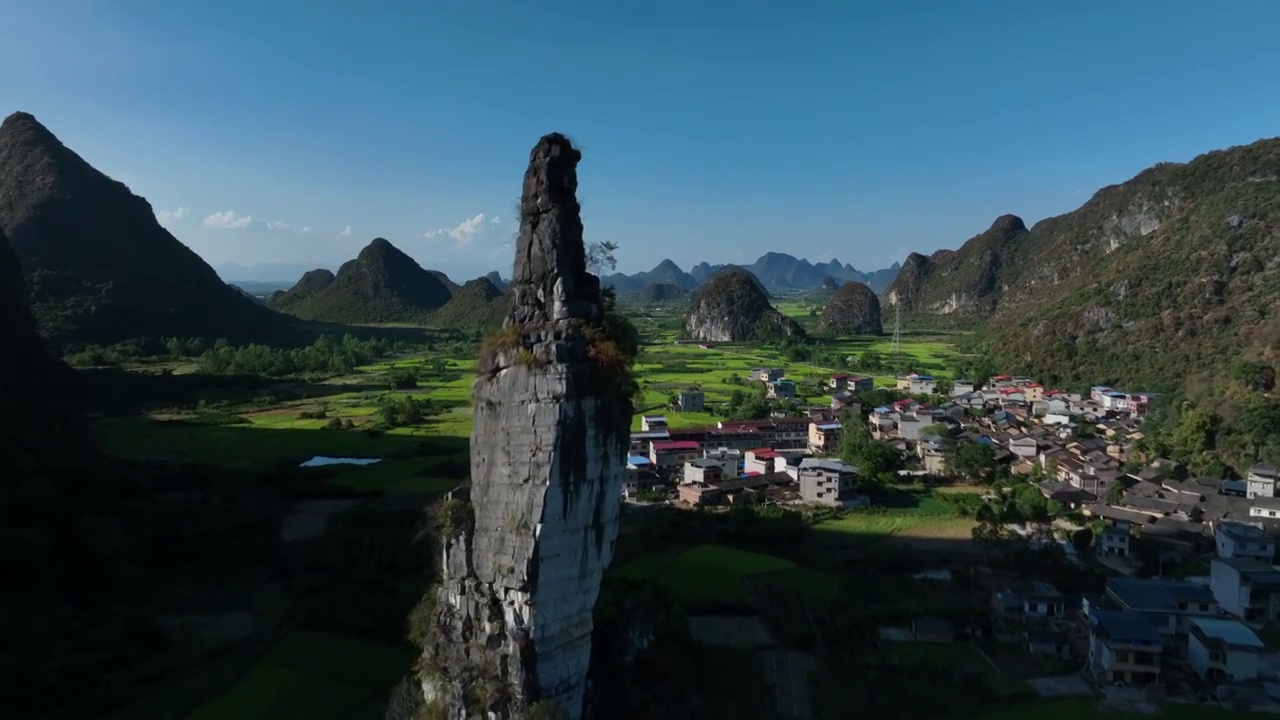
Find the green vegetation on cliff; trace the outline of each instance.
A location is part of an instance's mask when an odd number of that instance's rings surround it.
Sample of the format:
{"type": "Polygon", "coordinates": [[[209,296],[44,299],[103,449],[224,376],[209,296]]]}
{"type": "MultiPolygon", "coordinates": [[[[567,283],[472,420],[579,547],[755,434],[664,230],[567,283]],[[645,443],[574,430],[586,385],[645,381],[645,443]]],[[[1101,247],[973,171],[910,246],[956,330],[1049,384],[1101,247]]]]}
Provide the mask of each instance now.
{"type": "Polygon", "coordinates": [[[744,270],[714,275],[695,291],[691,307],[686,318],[686,329],[691,338],[718,341],[774,340],[786,338],[804,338],[804,329],[793,320],[783,315],[770,304],[767,297],[755,278],[744,270]]]}
{"type": "Polygon", "coordinates": [[[871,288],[861,282],[851,281],[840,287],[825,305],[819,324],[820,331],[850,335],[879,335],[883,333],[880,302],[871,288]]]}
{"type": "Polygon", "coordinates": [[[1013,215],[999,218],[991,229],[954,251],[941,251],[930,258],[912,255],[886,293],[889,304],[899,303],[912,318],[988,320],[993,342],[989,351],[1002,363],[1052,379],[1169,389],[1215,381],[1227,358],[1274,359],[1280,343],[1280,164],[1280,138],[1205,154],[1186,164],[1162,163],[1121,184],[1102,189],[1076,211],[1041,221],[1027,231],[1013,215]]]}

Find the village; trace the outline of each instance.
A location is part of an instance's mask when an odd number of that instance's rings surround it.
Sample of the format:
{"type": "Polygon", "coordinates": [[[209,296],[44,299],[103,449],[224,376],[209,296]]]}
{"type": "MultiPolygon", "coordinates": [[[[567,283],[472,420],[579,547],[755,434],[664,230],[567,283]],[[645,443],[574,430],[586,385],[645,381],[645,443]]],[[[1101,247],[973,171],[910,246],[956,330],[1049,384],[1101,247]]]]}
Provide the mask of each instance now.
{"type": "MultiPolygon", "coordinates": [[[[864,409],[861,399],[876,390],[872,377],[837,373],[829,378],[830,404],[796,408],[796,387],[782,368],[754,368],[748,378],[783,409],[762,420],[722,420],[712,428],[672,429],[663,414],[645,414],[633,435],[623,496],[628,501],[707,511],[761,504],[856,513],[873,511],[877,496],[858,467],[841,458],[842,435],[857,431],[898,451],[903,462],[901,482],[969,483],[984,500],[996,499],[983,474],[997,474],[1021,489],[1034,487],[1055,512],[1038,525],[987,518],[986,529],[1018,542],[1058,545],[1076,565],[1095,567],[1107,575],[1102,593],[1064,593],[1049,582],[1036,579],[989,583],[983,601],[1005,636],[1013,631],[1028,655],[1048,656],[1084,669],[1072,679],[1156,705],[1167,696],[1220,701],[1235,708],[1276,708],[1280,698],[1280,658],[1266,642],[1280,616],[1280,568],[1273,566],[1280,529],[1276,466],[1256,463],[1240,478],[1191,477],[1174,461],[1148,455],[1142,421],[1159,395],[1098,386],[1085,394],[1048,389],[1031,378],[1000,375],[978,382],[957,380],[942,384],[932,376],[898,375],[891,402],[864,409]],[[954,465],[957,446],[979,444],[994,465],[964,479],[954,465]]],[[[914,642],[959,643],[969,630],[940,618],[916,618],[904,632],[914,642]]],[[[669,412],[703,412],[705,402],[702,391],[679,391],[669,412]]]]}

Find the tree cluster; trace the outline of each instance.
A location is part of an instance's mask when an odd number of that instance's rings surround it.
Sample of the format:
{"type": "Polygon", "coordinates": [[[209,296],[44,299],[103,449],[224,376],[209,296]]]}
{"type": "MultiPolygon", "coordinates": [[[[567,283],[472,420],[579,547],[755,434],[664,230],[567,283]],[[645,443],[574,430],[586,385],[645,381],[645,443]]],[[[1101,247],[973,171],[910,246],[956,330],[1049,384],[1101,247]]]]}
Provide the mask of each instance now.
{"type": "Polygon", "coordinates": [[[896,472],[903,467],[904,461],[901,453],[889,444],[874,440],[863,423],[846,421],[840,439],[839,454],[841,458],[857,468],[863,487],[870,490],[892,484],[896,479],[896,472]]]}
{"type": "Polygon", "coordinates": [[[390,344],[379,338],[362,340],[348,334],[340,339],[325,334],[309,347],[284,349],[258,344],[235,347],[220,339],[208,350],[198,357],[198,366],[202,372],[214,374],[236,374],[275,377],[305,374],[340,374],[350,372],[356,367],[386,356],[393,349],[390,344]]]}

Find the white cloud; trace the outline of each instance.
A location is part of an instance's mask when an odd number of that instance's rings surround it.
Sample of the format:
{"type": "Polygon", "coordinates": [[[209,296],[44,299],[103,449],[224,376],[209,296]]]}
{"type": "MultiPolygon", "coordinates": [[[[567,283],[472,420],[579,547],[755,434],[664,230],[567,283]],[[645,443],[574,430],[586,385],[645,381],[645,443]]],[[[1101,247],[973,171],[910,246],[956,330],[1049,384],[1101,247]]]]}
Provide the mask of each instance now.
{"type": "Polygon", "coordinates": [[[341,237],[350,237],[352,234],[352,227],[348,225],[346,228],[337,234],[341,237]]]}
{"type": "Polygon", "coordinates": [[[234,211],[229,210],[222,212],[218,212],[210,215],[203,220],[202,226],[206,228],[217,229],[242,229],[250,226],[253,222],[252,216],[240,216],[234,211]]]}
{"type": "Polygon", "coordinates": [[[446,236],[451,238],[460,246],[465,246],[470,244],[477,234],[481,232],[486,218],[485,213],[480,213],[475,216],[458,224],[452,228],[441,228],[428,231],[421,236],[427,239],[433,239],[446,236]]]}
{"type": "Polygon", "coordinates": [[[189,209],[184,207],[179,207],[174,211],[166,210],[161,210],[155,213],[156,220],[163,225],[166,225],[186,217],[189,213],[189,209]]]}
{"type": "Polygon", "coordinates": [[[493,224],[501,224],[502,220],[499,216],[495,216],[489,220],[493,224]]]}
{"type": "Polygon", "coordinates": [[[302,234],[309,234],[312,232],[312,228],[309,226],[305,226],[298,231],[302,234]]]}
{"type": "Polygon", "coordinates": [[[292,229],[289,224],[281,221],[271,221],[265,223],[268,228],[272,230],[287,231],[292,229]]]}

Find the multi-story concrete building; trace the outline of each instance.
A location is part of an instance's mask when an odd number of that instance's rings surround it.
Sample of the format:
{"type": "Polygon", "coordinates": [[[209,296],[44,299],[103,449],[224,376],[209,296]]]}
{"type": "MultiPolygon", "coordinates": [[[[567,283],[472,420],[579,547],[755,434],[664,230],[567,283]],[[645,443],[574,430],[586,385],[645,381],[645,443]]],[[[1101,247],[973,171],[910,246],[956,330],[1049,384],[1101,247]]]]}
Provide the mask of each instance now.
{"type": "Polygon", "coordinates": [[[681,391],[678,396],[678,406],[681,411],[686,412],[703,412],[705,408],[705,396],[703,391],[697,390],[689,390],[687,391],[681,391]]]}
{"type": "Polygon", "coordinates": [[[1280,481],[1280,473],[1275,465],[1263,464],[1255,464],[1249,468],[1246,477],[1248,498],[1265,497],[1276,497],[1277,482],[1280,481]]]}
{"type": "Polygon", "coordinates": [[[1214,559],[1210,564],[1210,589],[1217,604],[1225,612],[1248,621],[1272,621],[1280,619],[1280,570],[1265,562],[1250,558],[1230,558],[1226,559],[1214,559]]]}
{"type": "Polygon", "coordinates": [[[1126,558],[1131,556],[1132,535],[1130,523],[1122,521],[1108,526],[1099,534],[1095,544],[1098,553],[1104,556],[1126,558]]]}
{"type": "Polygon", "coordinates": [[[838,446],[841,430],[841,423],[832,421],[826,422],[811,422],[809,428],[809,449],[816,454],[828,454],[834,452],[838,446]]]}
{"type": "Polygon", "coordinates": [[[652,442],[665,442],[671,439],[670,433],[664,429],[659,431],[646,431],[632,432],[630,438],[630,453],[634,455],[648,455],[651,449],[650,446],[652,442]]]}
{"type": "Polygon", "coordinates": [[[1212,618],[1199,618],[1192,621],[1189,635],[1188,662],[1192,669],[1205,680],[1213,682],[1247,683],[1257,679],[1262,669],[1261,657],[1265,650],[1264,644],[1249,627],[1236,620],[1212,618]]]}
{"type": "Polygon", "coordinates": [[[908,392],[915,394],[934,394],[937,390],[937,381],[934,377],[926,375],[914,375],[909,378],[908,385],[908,392]]]}
{"type": "Polygon", "coordinates": [[[705,458],[696,458],[683,463],[683,483],[688,484],[707,484],[718,483],[724,479],[724,467],[719,461],[705,458]]]}
{"type": "Polygon", "coordinates": [[[682,467],[685,462],[698,458],[702,449],[699,443],[692,441],[651,442],[650,460],[655,469],[662,472],[668,472],[682,467]]]}
{"type": "Polygon", "coordinates": [[[1107,683],[1120,682],[1137,685],[1159,683],[1164,649],[1164,638],[1145,615],[1133,611],[1094,609],[1090,611],[1089,666],[1095,678],[1107,683]]]}
{"type": "Polygon", "coordinates": [[[641,420],[641,430],[647,432],[662,431],[668,430],[668,425],[666,417],[662,415],[642,415],[641,420]]]}
{"type": "Polygon", "coordinates": [[[744,457],[743,451],[739,449],[726,447],[708,448],[704,447],[703,454],[704,459],[717,462],[723,467],[724,477],[729,478],[737,477],[743,473],[744,457]]]}
{"type": "Polygon", "coordinates": [[[1219,607],[1211,590],[1203,585],[1181,580],[1143,579],[1128,577],[1113,577],[1106,580],[1106,596],[1124,609],[1143,614],[1163,637],[1165,651],[1177,657],[1185,657],[1187,639],[1191,620],[1198,617],[1216,617],[1219,607]]]}
{"type": "Polygon", "coordinates": [[[782,378],[785,374],[785,370],[781,368],[752,368],[750,378],[753,381],[758,381],[768,383],[782,378]]]}
{"type": "Polygon", "coordinates": [[[1220,522],[1214,527],[1214,533],[1217,556],[1222,559],[1237,558],[1250,558],[1269,563],[1274,559],[1276,548],[1276,540],[1260,527],[1238,523],[1220,522]]]}
{"type": "Polygon", "coordinates": [[[856,494],[857,482],[856,468],[836,459],[817,459],[811,458],[800,462],[798,475],[801,502],[815,503],[837,507],[851,507],[861,502],[856,494]]]}

